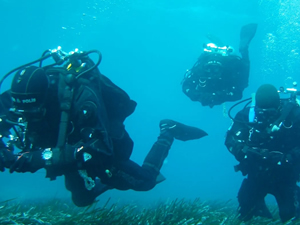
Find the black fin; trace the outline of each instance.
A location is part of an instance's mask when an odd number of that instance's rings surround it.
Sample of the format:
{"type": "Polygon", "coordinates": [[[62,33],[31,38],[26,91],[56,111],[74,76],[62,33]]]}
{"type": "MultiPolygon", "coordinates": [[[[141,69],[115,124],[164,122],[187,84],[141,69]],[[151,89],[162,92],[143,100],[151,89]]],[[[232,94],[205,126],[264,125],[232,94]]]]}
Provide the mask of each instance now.
{"type": "Polygon", "coordinates": [[[254,23],[250,23],[242,27],[240,33],[240,41],[239,50],[241,53],[245,51],[248,51],[248,48],[251,41],[255,35],[257,28],[258,24],[254,23]]]}
{"type": "Polygon", "coordinates": [[[156,184],[163,182],[163,181],[167,179],[160,173],[159,173],[156,179],[156,184]]]}
{"type": "Polygon", "coordinates": [[[172,135],[175,139],[179,140],[184,141],[199,139],[203,137],[208,135],[206,132],[200,129],[195,127],[189,126],[183,124],[172,120],[167,119],[160,121],[160,127],[161,133],[168,132],[168,134],[172,135]]]}

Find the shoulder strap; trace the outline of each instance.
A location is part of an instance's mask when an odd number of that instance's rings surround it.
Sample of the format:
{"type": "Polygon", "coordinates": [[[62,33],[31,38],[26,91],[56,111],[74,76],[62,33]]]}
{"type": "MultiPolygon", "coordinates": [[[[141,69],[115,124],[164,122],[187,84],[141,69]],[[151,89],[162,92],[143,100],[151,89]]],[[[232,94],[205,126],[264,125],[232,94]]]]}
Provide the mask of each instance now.
{"type": "Polygon", "coordinates": [[[56,147],[59,148],[65,147],[64,146],[66,142],[67,128],[68,128],[69,116],[72,104],[73,96],[73,87],[75,79],[75,75],[69,72],[66,68],[62,67],[49,67],[51,68],[47,68],[46,73],[49,74],[58,76],[58,96],[60,103],[61,114],[59,128],[58,137],[56,147]]]}
{"type": "Polygon", "coordinates": [[[58,137],[56,147],[60,148],[64,147],[66,140],[67,129],[69,120],[69,116],[72,104],[73,96],[73,90],[72,83],[74,79],[74,76],[70,74],[66,75],[64,75],[60,74],[59,85],[58,93],[60,100],[61,115],[59,129],[58,137]]]}
{"type": "Polygon", "coordinates": [[[272,132],[277,131],[279,130],[282,124],[290,114],[292,110],[293,110],[296,105],[294,102],[289,102],[282,106],[284,107],[282,108],[280,117],[274,122],[271,130],[272,132]]]}

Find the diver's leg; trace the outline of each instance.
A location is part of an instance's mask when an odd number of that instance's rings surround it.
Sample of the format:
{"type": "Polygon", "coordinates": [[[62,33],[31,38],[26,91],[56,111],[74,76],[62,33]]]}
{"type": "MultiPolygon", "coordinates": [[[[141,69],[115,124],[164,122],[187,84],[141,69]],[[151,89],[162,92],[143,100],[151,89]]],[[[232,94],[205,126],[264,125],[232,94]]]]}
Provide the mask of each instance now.
{"type": "Polygon", "coordinates": [[[267,206],[264,198],[260,198],[256,205],[256,208],[254,216],[258,216],[268,218],[272,219],[271,218],[273,217],[267,206]]]}
{"type": "Polygon", "coordinates": [[[115,163],[113,169],[112,167],[111,174],[113,174],[109,177],[104,178],[103,181],[106,185],[112,186],[116,189],[121,190],[127,190],[131,189],[137,191],[147,191],[152,189],[156,184],[157,173],[150,170],[146,168],[140,166],[136,163],[131,160],[128,160],[124,161],[120,161],[115,163]]]}
{"type": "Polygon", "coordinates": [[[140,166],[134,162],[130,160],[123,160],[115,162],[111,177],[105,177],[104,182],[109,185],[117,189],[121,190],[125,190],[132,189],[136,191],[147,191],[152,189],[158,183],[164,180],[159,176],[159,172],[164,160],[167,156],[173,141],[173,137],[165,135],[160,135],[157,140],[152,147],[147,156],[142,166],[140,166]]]}
{"type": "Polygon", "coordinates": [[[276,193],[274,193],[279,209],[279,214],[281,219],[283,223],[295,217],[295,218],[299,218],[300,210],[300,205],[299,207],[300,199],[300,187],[295,184],[292,184],[288,185],[279,185],[276,189],[276,193]]]}
{"type": "Polygon", "coordinates": [[[254,180],[247,178],[243,180],[242,184],[238,193],[239,211],[239,217],[242,221],[246,221],[250,220],[253,216],[261,216],[270,218],[270,216],[272,216],[266,206],[265,203],[264,199],[267,193],[266,192],[261,185],[260,185],[254,180]]]}
{"type": "Polygon", "coordinates": [[[112,129],[114,130],[118,130],[118,132],[114,132],[114,135],[111,135],[112,143],[113,141],[113,146],[115,157],[117,161],[124,161],[129,160],[130,157],[132,153],[134,144],[128,133],[125,129],[124,125],[122,124],[116,125],[114,124],[112,129]],[[118,133],[118,135],[115,135],[115,133],[118,133]]]}
{"type": "Polygon", "coordinates": [[[183,124],[170,120],[162,120],[160,123],[160,134],[157,140],[152,147],[145,159],[142,167],[138,165],[134,162],[130,160],[115,162],[114,167],[115,167],[112,171],[112,176],[102,181],[107,184],[117,189],[123,190],[132,189],[138,191],[146,191],[152,189],[157,183],[161,182],[164,178],[160,174],[160,170],[166,157],[173,142],[174,138],[180,140],[184,141],[198,139],[208,134],[200,129],[193,127],[187,126],[183,124]]]}
{"type": "Polygon", "coordinates": [[[207,133],[199,128],[188,126],[172,120],[165,119],[160,122],[160,135],[158,139],[149,152],[144,161],[143,167],[155,170],[158,175],[160,170],[172,144],[174,138],[178,140],[185,141],[199,139],[207,135],[207,133]]]}
{"type": "Polygon", "coordinates": [[[257,24],[255,23],[250,23],[252,24],[248,24],[242,27],[240,33],[240,41],[239,50],[241,54],[244,59],[249,59],[248,53],[248,49],[249,45],[255,34],[257,29],[257,24]]]}

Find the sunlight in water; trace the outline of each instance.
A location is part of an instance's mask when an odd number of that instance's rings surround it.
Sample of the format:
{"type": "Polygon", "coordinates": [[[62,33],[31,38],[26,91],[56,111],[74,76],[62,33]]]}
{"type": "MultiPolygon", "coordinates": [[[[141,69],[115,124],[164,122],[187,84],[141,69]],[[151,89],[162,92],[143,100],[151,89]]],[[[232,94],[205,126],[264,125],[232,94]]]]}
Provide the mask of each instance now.
{"type": "Polygon", "coordinates": [[[265,79],[271,79],[274,75],[281,78],[285,86],[291,86],[293,81],[295,81],[299,75],[300,55],[299,57],[300,49],[300,23],[299,25],[300,13],[299,8],[300,0],[281,0],[277,1],[261,0],[260,5],[260,9],[263,15],[263,17],[268,26],[268,28],[264,27],[264,36],[262,52],[264,60],[262,68],[265,79]],[[272,61],[268,60],[266,59],[273,59],[272,61]]]}

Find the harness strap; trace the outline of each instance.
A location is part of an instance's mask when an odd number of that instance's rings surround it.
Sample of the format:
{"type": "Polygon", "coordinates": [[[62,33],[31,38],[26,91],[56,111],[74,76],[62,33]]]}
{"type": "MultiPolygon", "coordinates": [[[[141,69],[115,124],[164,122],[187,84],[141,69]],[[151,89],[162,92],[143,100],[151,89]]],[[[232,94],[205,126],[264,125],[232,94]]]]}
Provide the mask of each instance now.
{"type": "Polygon", "coordinates": [[[61,117],[60,121],[58,138],[56,146],[57,148],[61,148],[64,147],[66,141],[67,127],[68,129],[69,116],[71,108],[73,97],[73,90],[70,86],[65,79],[61,79],[64,80],[61,82],[63,82],[62,86],[64,86],[60,106],[62,112],[61,113],[61,117]]]}
{"type": "Polygon", "coordinates": [[[288,103],[284,105],[282,111],[281,110],[281,115],[273,124],[272,128],[272,132],[274,131],[278,131],[283,123],[289,115],[294,107],[295,107],[295,103],[291,102],[288,102],[288,103]]]}
{"type": "MultiPolygon", "coordinates": [[[[62,154],[61,149],[65,146],[67,133],[68,124],[69,120],[69,116],[72,104],[73,96],[73,88],[71,88],[71,80],[73,80],[69,78],[73,76],[71,75],[67,75],[60,73],[59,74],[59,82],[58,95],[60,99],[60,104],[61,114],[58,134],[57,143],[55,148],[53,148],[53,163],[56,164],[60,162],[62,154]]],[[[56,170],[52,167],[51,167],[47,169],[47,173],[46,177],[50,177],[50,180],[55,180],[57,175],[56,170]]]]}

